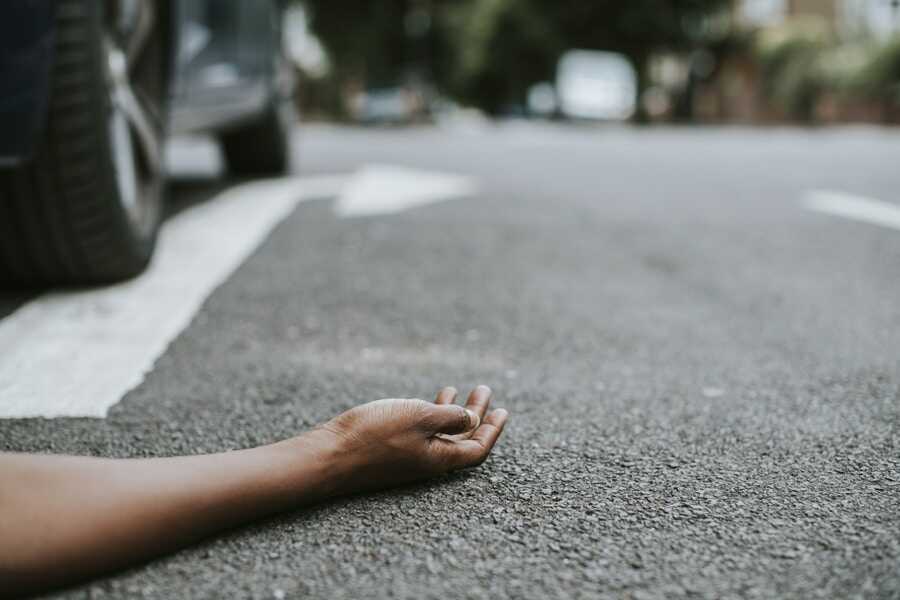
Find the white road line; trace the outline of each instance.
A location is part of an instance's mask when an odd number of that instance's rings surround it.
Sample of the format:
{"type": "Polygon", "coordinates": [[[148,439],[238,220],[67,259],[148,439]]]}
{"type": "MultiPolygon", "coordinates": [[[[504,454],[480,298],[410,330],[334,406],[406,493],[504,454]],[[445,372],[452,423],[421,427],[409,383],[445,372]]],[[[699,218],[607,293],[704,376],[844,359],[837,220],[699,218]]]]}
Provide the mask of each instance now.
{"type": "Polygon", "coordinates": [[[353,176],[343,190],[335,206],[336,214],[341,217],[355,217],[397,213],[431,203],[474,195],[476,188],[474,181],[470,178],[462,176],[395,166],[373,164],[365,166],[353,176]]]}
{"type": "Polygon", "coordinates": [[[173,218],[163,228],[154,261],[146,273],[135,280],[106,288],[44,295],[19,309],[0,323],[0,418],[43,417],[104,417],[109,409],[140,382],[171,341],[185,328],[212,290],[224,281],[300,201],[337,195],[347,181],[343,176],[271,180],[238,186],[173,218]]]}
{"type": "Polygon", "coordinates": [[[107,288],[49,294],[36,299],[0,322],[0,418],[52,417],[105,417],[109,408],[140,383],[170,342],[187,326],[208,295],[230,275],[300,201],[338,195],[335,210],[341,218],[395,213],[426,204],[474,194],[475,184],[466,177],[381,165],[366,166],[352,176],[326,176],[272,180],[238,186],[173,218],[164,226],[153,263],[145,274],[135,280],[107,288]]]}
{"type": "Polygon", "coordinates": [[[868,198],[835,191],[818,190],[807,193],[803,203],[807,209],[828,214],[884,227],[900,230],[900,206],[868,198]]]}

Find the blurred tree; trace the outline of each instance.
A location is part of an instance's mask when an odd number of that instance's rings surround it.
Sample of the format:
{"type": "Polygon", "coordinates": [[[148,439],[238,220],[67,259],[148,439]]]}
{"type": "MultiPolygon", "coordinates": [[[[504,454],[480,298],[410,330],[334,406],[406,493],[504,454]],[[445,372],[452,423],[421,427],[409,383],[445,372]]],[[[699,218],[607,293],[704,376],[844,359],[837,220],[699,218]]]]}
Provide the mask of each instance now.
{"type": "Polygon", "coordinates": [[[552,79],[559,56],[569,47],[557,25],[548,20],[527,0],[467,0],[447,9],[444,16],[454,42],[454,63],[448,80],[443,83],[453,96],[493,113],[513,110],[522,103],[529,86],[538,82],[552,79]]]}
{"type": "Polygon", "coordinates": [[[362,77],[378,83],[391,78],[398,67],[403,64],[405,51],[405,35],[402,27],[409,0],[385,0],[377,2],[362,0],[306,0],[306,4],[309,14],[311,28],[321,40],[330,55],[332,63],[341,74],[348,76],[362,77]]]}
{"type": "Polygon", "coordinates": [[[344,88],[372,88],[401,85],[413,78],[424,84],[444,82],[452,66],[452,50],[447,28],[438,17],[444,5],[451,4],[452,0],[303,0],[309,19],[310,27],[323,44],[329,54],[334,71],[331,76],[344,88]]]}
{"type": "Polygon", "coordinates": [[[866,50],[864,60],[859,69],[851,73],[850,80],[845,87],[845,92],[850,91],[849,95],[858,101],[865,100],[875,103],[880,121],[885,124],[900,122],[900,35],[896,35],[884,42],[875,44],[869,44],[866,50]]]}
{"type": "Polygon", "coordinates": [[[305,0],[313,29],[328,50],[339,79],[371,87],[396,84],[411,73],[419,73],[444,92],[495,113],[523,104],[529,85],[554,78],[556,63],[564,51],[574,48],[609,50],[623,53],[632,60],[643,81],[647,59],[656,50],[693,48],[708,32],[710,17],[731,4],[730,0],[384,0],[305,0]]]}
{"type": "Polygon", "coordinates": [[[722,15],[731,4],[730,0],[555,0],[467,0],[460,11],[456,38],[461,58],[454,85],[456,91],[468,100],[493,112],[522,102],[528,87],[535,82],[553,79],[556,63],[564,51],[574,48],[617,51],[629,57],[638,71],[642,89],[645,81],[647,60],[652,53],[662,50],[680,50],[692,48],[706,41],[716,28],[716,17],[722,15]]]}
{"type": "Polygon", "coordinates": [[[833,33],[827,21],[818,17],[796,17],[778,26],[759,33],[756,51],[757,61],[761,68],[762,84],[762,95],[789,118],[805,122],[813,122],[816,102],[824,87],[822,68],[818,65],[819,59],[834,42],[833,33]]]}

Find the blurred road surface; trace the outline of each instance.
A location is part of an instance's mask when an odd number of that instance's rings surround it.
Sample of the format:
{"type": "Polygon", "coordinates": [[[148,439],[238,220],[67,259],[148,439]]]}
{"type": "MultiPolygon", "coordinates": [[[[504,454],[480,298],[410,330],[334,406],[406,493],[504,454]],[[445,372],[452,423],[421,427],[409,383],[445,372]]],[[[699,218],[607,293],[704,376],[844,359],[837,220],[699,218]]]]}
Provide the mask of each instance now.
{"type": "MultiPolygon", "coordinates": [[[[132,456],[208,452],[268,442],[295,433],[364,400],[402,396],[431,397],[439,386],[489,383],[513,420],[493,457],[481,468],[426,485],[339,501],[252,526],[120,575],[69,592],[59,597],[254,598],[853,597],[900,596],[900,230],[807,209],[810,193],[829,193],[900,205],[899,134],[872,130],[616,129],[511,123],[468,127],[372,130],[308,126],[297,131],[298,173],[309,176],[401,167],[463,178],[473,187],[451,199],[387,214],[339,215],[327,197],[301,203],[209,297],[141,383],[101,418],[0,420],[0,449],[132,456]]],[[[234,183],[215,180],[215,157],[200,146],[179,158],[173,205],[184,212],[211,202],[234,183]]],[[[11,312],[28,297],[6,297],[0,315],[11,312]]]]}

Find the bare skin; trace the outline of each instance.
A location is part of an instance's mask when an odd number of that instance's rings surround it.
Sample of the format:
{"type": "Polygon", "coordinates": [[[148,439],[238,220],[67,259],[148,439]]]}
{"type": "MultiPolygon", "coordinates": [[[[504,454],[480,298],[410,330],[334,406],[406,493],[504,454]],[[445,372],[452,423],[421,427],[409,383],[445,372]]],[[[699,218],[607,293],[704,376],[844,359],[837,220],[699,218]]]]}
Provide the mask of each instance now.
{"type": "Polygon", "coordinates": [[[434,403],[404,399],[375,401],[353,408],[310,432],[271,445],[219,454],[151,459],[108,459],[50,455],[0,454],[0,597],[19,597],[104,573],[169,552],[215,533],[269,515],[349,493],[386,488],[482,464],[500,435],[509,414],[503,409],[489,410],[492,393],[485,385],[472,391],[464,408],[454,403],[457,393],[453,388],[442,389],[434,403]]]}

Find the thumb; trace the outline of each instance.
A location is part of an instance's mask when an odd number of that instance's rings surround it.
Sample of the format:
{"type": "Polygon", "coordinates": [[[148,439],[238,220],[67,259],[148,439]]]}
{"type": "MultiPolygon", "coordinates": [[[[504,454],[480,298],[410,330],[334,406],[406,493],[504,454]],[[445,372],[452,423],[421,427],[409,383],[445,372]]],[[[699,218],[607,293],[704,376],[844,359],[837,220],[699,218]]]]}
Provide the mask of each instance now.
{"type": "Polygon", "coordinates": [[[458,405],[451,405],[432,405],[431,425],[432,433],[439,433],[451,435],[464,433],[475,430],[480,425],[480,418],[475,412],[458,405]]]}

